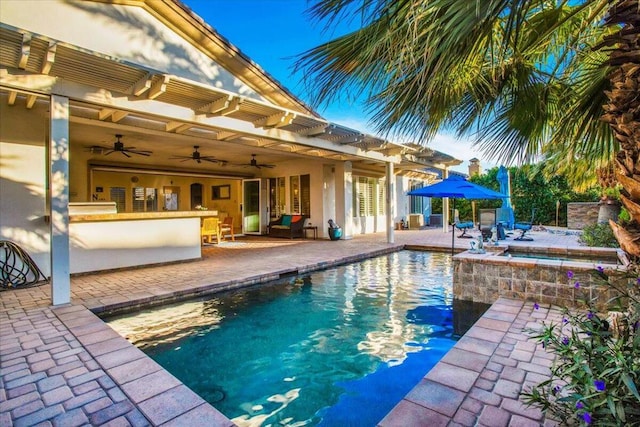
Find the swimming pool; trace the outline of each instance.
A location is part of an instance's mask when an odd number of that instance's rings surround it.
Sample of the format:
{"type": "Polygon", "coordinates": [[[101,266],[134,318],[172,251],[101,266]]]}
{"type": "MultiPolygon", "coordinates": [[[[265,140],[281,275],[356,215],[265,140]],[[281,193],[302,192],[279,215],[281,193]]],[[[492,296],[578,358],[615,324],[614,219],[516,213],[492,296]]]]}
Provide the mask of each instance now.
{"type": "Polygon", "coordinates": [[[406,251],[396,253],[243,290],[225,293],[208,298],[106,319],[109,324],[197,393],[240,426],[281,425],[372,426],[379,422],[455,343],[460,335],[454,331],[453,322],[469,324],[473,321],[460,322],[452,308],[452,258],[449,254],[406,251]]]}

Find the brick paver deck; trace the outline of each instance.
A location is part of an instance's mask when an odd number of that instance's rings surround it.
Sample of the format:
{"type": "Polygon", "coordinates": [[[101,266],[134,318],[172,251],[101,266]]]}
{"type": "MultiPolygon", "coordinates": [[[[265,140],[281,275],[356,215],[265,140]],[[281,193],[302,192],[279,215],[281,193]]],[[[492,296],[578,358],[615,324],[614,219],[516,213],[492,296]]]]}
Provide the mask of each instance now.
{"type": "Polygon", "coordinates": [[[500,298],[453,347],[445,356],[402,401],[380,423],[380,427],[403,426],[505,426],[526,426],[555,425],[555,421],[547,420],[539,409],[526,407],[518,398],[521,391],[530,389],[534,385],[548,378],[553,357],[524,334],[522,329],[539,327],[541,320],[559,322],[561,318],[560,311],[549,307],[535,310],[532,303],[500,298]]]}
{"type": "MultiPolygon", "coordinates": [[[[51,308],[49,285],[0,292],[0,426],[153,425],[173,426],[190,425],[229,426],[230,421],[101,321],[94,313],[160,303],[265,281],[290,273],[314,270],[397,250],[406,246],[442,250],[451,246],[451,234],[433,230],[395,232],[395,244],[386,243],[385,234],[358,236],[351,240],[279,240],[264,238],[240,239],[236,242],[205,247],[202,260],[191,262],[72,277],[72,304],[51,308]]],[[[551,361],[522,334],[522,327],[556,315],[554,309],[532,312],[532,304],[501,298],[380,424],[384,426],[459,425],[541,425],[544,421],[540,411],[526,408],[516,399],[521,388],[543,379],[551,361]]],[[[531,233],[535,240],[525,245],[578,247],[576,236],[541,232],[531,233]]],[[[467,249],[470,242],[460,239],[455,242],[458,250],[467,249]]],[[[511,239],[505,243],[519,245],[511,239]]]]}

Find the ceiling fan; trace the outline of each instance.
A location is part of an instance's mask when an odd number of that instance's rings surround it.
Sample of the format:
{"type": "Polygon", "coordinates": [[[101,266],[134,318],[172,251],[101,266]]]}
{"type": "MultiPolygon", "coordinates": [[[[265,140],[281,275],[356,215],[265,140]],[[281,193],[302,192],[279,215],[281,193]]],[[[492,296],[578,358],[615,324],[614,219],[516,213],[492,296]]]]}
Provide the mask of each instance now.
{"type": "Polygon", "coordinates": [[[261,164],[257,162],[256,157],[255,159],[256,154],[251,154],[252,158],[251,157],[250,163],[242,164],[238,165],[240,166],[249,167],[255,167],[259,169],[262,168],[271,168],[275,167],[275,165],[269,164],[261,164]]]}
{"type": "Polygon", "coordinates": [[[227,164],[227,161],[223,160],[217,159],[213,156],[204,156],[197,150],[200,148],[198,145],[194,145],[194,150],[192,154],[187,156],[181,155],[177,155],[169,159],[181,159],[181,163],[189,160],[193,160],[200,164],[203,161],[214,163],[218,163],[223,166],[227,164]]]}
{"type": "Polygon", "coordinates": [[[113,147],[93,146],[89,147],[90,152],[98,152],[102,153],[106,156],[111,154],[115,152],[119,152],[127,157],[131,157],[130,153],[131,154],[146,156],[150,156],[152,152],[147,150],[138,150],[133,147],[125,147],[124,144],[119,140],[124,136],[120,134],[116,134],[115,136],[117,140],[113,143],[113,147]]]}

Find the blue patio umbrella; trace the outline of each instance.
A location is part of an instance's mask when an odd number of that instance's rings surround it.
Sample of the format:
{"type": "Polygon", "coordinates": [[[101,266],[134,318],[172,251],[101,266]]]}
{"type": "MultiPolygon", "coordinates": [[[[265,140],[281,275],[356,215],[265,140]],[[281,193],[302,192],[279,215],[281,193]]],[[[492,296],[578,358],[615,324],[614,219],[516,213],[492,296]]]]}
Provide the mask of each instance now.
{"type": "MultiPolygon", "coordinates": [[[[408,192],[408,195],[427,197],[445,197],[453,199],[453,209],[455,212],[455,201],[457,198],[466,199],[502,199],[509,196],[469,181],[457,175],[452,175],[447,178],[437,183],[408,192]]],[[[452,242],[451,253],[454,253],[455,232],[452,229],[452,242]]]]}
{"type": "Polygon", "coordinates": [[[500,186],[500,192],[507,196],[502,200],[501,215],[499,215],[498,221],[503,221],[507,223],[509,229],[513,228],[515,221],[513,208],[511,204],[511,187],[509,170],[505,166],[500,166],[496,178],[500,186]]]}

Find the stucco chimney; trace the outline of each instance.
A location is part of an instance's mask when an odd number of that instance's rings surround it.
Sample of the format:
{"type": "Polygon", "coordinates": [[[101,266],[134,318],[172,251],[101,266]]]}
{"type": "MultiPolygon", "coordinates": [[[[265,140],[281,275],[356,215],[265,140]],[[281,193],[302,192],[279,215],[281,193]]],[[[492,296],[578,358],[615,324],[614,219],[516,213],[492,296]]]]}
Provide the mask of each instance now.
{"type": "Polygon", "coordinates": [[[482,174],[482,168],[481,170],[480,160],[476,158],[473,158],[469,160],[468,172],[469,176],[479,175],[482,174]]]}

